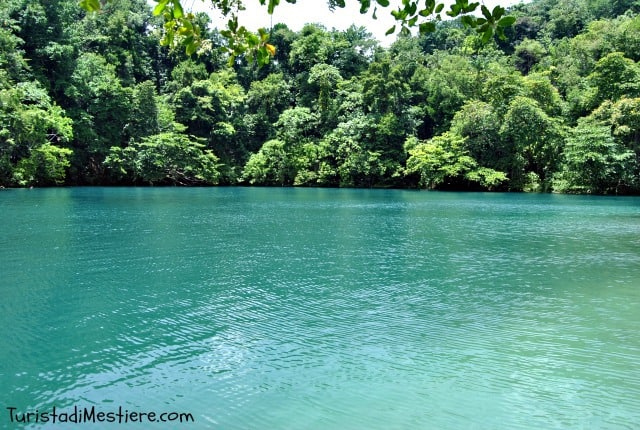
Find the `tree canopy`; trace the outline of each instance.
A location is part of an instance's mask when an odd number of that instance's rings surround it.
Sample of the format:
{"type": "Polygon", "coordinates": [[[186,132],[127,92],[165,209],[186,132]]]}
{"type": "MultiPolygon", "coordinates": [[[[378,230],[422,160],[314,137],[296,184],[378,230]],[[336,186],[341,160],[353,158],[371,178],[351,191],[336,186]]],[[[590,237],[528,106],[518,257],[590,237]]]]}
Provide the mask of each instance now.
{"type": "MultiPolygon", "coordinates": [[[[262,66],[248,56],[230,52],[224,29],[213,28],[207,14],[194,14],[201,46],[193,53],[160,45],[166,34],[166,16],[155,14],[146,0],[109,0],[96,14],[80,7],[77,0],[6,0],[0,3],[0,168],[1,186],[112,185],[236,185],[412,188],[587,193],[640,193],[640,54],[640,1],[623,0],[612,3],[601,0],[537,0],[512,7],[507,14],[517,20],[503,29],[506,39],[486,37],[463,18],[434,21],[434,32],[399,34],[392,46],[382,47],[364,27],[337,30],[310,23],[295,32],[282,23],[274,25],[265,41],[276,50],[262,66]]],[[[383,4],[371,2],[370,12],[383,4]]]]}

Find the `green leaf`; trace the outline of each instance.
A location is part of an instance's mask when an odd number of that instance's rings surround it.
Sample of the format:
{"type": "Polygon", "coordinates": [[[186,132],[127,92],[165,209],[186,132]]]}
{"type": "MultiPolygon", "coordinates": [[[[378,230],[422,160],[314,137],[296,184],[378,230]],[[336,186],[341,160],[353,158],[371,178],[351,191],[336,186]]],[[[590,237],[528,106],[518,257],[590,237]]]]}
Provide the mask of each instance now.
{"type": "Polygon", "coordinates": [[[173,31],[168,31],[166,34],[164,39],[163,40],[165,46],[173,46],[174,36],[174,35],[173,31]]]}
{"type": "Polygon", "coordinates": [[[370,0],[360,0],[361,5],[360,12],[362,14],[366,13],[368,10],[370,6],[370,0]]]}
{"type": "Polygon", "coordinates": [[[401,21],[406,19],[408,15],[408,14],[407,10],[398,10],[397,13],[396,19],[401,21]]]}
{"type": "Polygon", "coordinates": [[[493,17],[495,21],[498,21],[504,15],[505,11],[506,10],[502,7],[498,5],[499,6],[494,7],[492,14],[493,17]]]}
{"type": "Polygon", "coordinates": [[[475,30],[479,33],[483,33],[487,31],[490,27],[490,24],[485,22],[484,24],[483,24],[478,28],[475,30]]]}
{"type": "Polygon", "coordinates": [[[157,4],[156,7],[153,8],[153,15],[156,16],[160,15],[164,10],[167,6],[167,3],[169,3],[169,0],[163,0],[157,4]]]}
{"type": "Polygon", "coordinates": [[[419,24],[419,31],[421,34],[432,33],[436,31],[436,26],[434,22],[426,22],[419,24]]]}
{"type": "Polygon", "coordinates": [[[441,3],[440,5],[439,3],[435,9],[435,12],[438,13],[439,13],[443,10],[445,5],[441,3]]]}
{"type": "Polygon", "coordinates": [[[189,56],[193,54],[197,51],[198,47],[198,44],[192,41],[191,43],[187,43],[185,49],[186,54],[189,56]]]}
{"type": "Polygon", "coordinates": [[[488,26],[486,30],[484,32],[482,36],[482,41],[484,44],[488,43],[491,38],[493,35],[493,27],[489,26],[488,26]]]}
{"type": "Polygon", "coordinates": [[[396,30],[396,25],[393,26],[386,31],[385,35],[389,35],[393,34],[396,30]]]}
{"type": "Polygon", "coordinates": [[[265,47],[263,46],[258,49],[256,54],[258,63],[261,67],[269,63],[270,57],[269,53],[265,47]]]}
{"type": "Polygon", "coordinates": [[[475,28],[477,24],[476,20],[471,16],[467,15],[465,15],[461,17],[461,23],[466,27],[475,28]]]}
{"type": "Polygon", "coordinates": [[[260,42],[260,40],[258,36],[253,33],[247,33],[246,40],[247,38],[247,43],[251,46],[257,46],[260,42]]]}
{"type": "Polygon", "coordinates": [[[489,22],[492,22],[493,17],[492,16],[488,8],[484,5],[482,5],[481,8],[482,13],[489,22]]]}
{"type": "Polygon", "coordinates": [[[389,0],[376,0],[379,5],[383,7],[388,7],[390,3],[389,4],[389,0]]]}
{"type": "Polygon", "coordinates": [[[173,0],[173,7],[174,5],[173,14],[174,18],[179,19],[183,17],[184,16],[184,12],[179,0],[173,0]]]}
{"type": "Polygon", "coordinates": [[[425,8],[421,11],[421,15],[423,11],[425,13],[428,15],[422,15],[425,16],[432,14],[436,6],[435,0],[426,0],[425,3],[425,8]]]}
{"type": "Polygon", "coordinates": [[[463,10],[464,13],[471,13],[475,11],[480,4],[477,1],[466,6],[463,10]]]}
{"type": "Polygon", "coordinates": [[[238,23],[237,18],[235,19],[230,19],[228,22],[228,28],[233,32],[237,31],[238,27],[238,23]]]}
{"type": "Polygon", "coordinates": [[[80,6],[84,9],[89,12],[94,12],[100,10],[100,4],[98,0],[83,0],[80,2],[80,6]]]}
{"type": "Polygon", "coordinates": [[[461,10],[461,8],[457,3],[453,3],[450,8],[451,10],[446,12],[446,14],[452,17],[456,17],[460,14],[461,10]]]}
{"type": "Polygon", "coordinates": [[[273,14],[275,7],[279,4],[279,0],[269,0],[268,9],[268,14],[271,15],[273,14]]]}
{"type": "Polygon", "coordinates": [[[511,26],[516,22],[516,18],[513,16],[507,16],[500,19],[497,24],[500,27],[507,27],[511,26]]]}

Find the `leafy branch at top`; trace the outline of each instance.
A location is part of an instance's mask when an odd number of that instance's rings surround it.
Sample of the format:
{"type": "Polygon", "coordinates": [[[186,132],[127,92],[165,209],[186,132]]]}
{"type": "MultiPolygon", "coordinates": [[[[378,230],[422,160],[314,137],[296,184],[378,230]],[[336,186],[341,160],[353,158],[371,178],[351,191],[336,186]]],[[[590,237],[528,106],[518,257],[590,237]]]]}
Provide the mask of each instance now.
{"type": "MultiPolygon", "coordinates": [[[[397,23],[387,30],[386,35],[395,33],[399,29],[399,33],[408,33],[416,27],[421,34],[430,33],[436,31],[436,23],[443,20],[442,12],[452,18],[460,17],[462,24],[475,29],[481,35],[483,43],[488,43],[494,35],[505,40],[504,30],[515,23],[515,17],[506,15],[504,7],[498,6],[490,10],[483,4],[466,0],[455,0],[445,12],[445,3],[434,0],[413,1],[409,0],[402,0],[401,5],[390,11],[397,23]],[[480,8],[481,16],[473,15],[480,8]]],[[[220,32],[227,42],[226,48],[232,63],[237,56],[243,55],[251,61],[256,60],[259,65],[267,64],[271,56],[275,55],[275,47],[268,43],[268,34],[263,28],[254,33],[238,22],[238,13],[245,8],[242,0],[203,0],[209,2],[228,19],[225,27],[220,32]]],[[[157,3],[152,14],[164,17],[164,34],[160,44],[171,47],[183,46],[188,55],[195,53],[203,44],[201,32],[192,13],[186,13],[181,0],[155,0],[157,3]]],[[[390,0],[353,0],[359,2],[361,15],[368,13],[373,5],[372,19],[377,19],[378,8],[389,8],[390,0]]],[[[80,6],[91,13],[100,10],[104,3],[111,0],[80,0],[80,6]]],[[[267,12],[270,16],[282,0],[258,0],[261,6],[267,6],[267,12]]],[[[328,6],[332,11],[346,6],[346,0],[328,0],[328,6]]],[[[296,4],[296,0],[284,0],[288,3],[296,4]]]]}

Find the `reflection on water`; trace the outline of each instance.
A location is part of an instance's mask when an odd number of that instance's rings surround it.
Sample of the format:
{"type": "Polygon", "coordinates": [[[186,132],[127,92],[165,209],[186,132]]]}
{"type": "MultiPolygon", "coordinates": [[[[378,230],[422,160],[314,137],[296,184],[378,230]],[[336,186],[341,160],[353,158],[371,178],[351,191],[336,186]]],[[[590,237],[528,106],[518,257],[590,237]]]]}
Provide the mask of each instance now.
{"type": "MultiPolygon", "coordinates": [[[[371,190],[213,188],[209,189],[80,188],[41,190],[14,190],[0,194],[0,271],[0,382],[3,409],[13,405],[22,411],[91,406],[146,411],[185,411],[195,414],[195,428],[253,429],[524,428],[582,428],[631,429],[640,427],[640,217],[640,199],[508,194],[461,194],[371,190]]],[[[0,427],[10,426],[6,415],[0,417],[0,427]]]]}

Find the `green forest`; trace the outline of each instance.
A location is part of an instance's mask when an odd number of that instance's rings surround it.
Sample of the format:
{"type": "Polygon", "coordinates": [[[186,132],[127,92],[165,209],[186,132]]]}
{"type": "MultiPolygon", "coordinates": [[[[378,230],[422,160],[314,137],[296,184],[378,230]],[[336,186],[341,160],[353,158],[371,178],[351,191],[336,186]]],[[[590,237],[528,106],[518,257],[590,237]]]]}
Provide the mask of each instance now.
{"type": "Polygon", "coordinates": [[[266,66],[239,55],[230,62],[223,38],[205,13],[196,15],[203,41],[193,53],[161,46],[163,18],[154,16],[146,0],[113,0],[93,14],[81,9],[77,0],[1,0],[0,11],[0,186],[7,187],[74,185],[242,185],[338,187],[372,187],[611,194],[640,194],[640,0],[538,0],[509,9],[516,22],[505,30],[506,40],[496,37],[487,42],[476,30],[463,26],[460,19],[439,22],[435,31],[421,36],[400,35],[390,47],[382,47],[364,27],[352,27],[342,32],[311,23],[297,32],[280,23],[267,31],[276,53],[266,66]]]}

